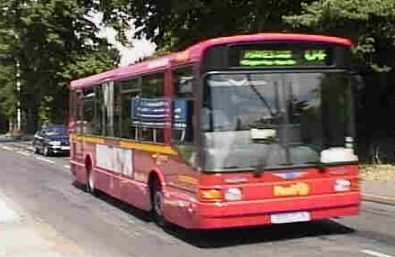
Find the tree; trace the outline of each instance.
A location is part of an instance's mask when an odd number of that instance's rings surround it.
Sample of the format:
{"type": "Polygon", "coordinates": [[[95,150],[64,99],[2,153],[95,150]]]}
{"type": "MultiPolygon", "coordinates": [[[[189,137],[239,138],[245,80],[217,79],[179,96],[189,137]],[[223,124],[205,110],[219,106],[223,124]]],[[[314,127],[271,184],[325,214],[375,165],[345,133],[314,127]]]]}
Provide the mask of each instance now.
{"type": "MultiPolygon", "coordinates": [[[[17,103],[15,88],[15,84],[13,78],[8,75],[11,74],[15,74],[15,68],[11,65],[0,64],[0,118],[6,119],[10,117],[14,117],[16,114],[16,101],[17,103]]],[[[0,131],[6,130],[5,124],[8,123],[8,120],[0,120],[0,124],[3,124],[0,127],[0,131]]]]}
{"type": "Polygon", "coordinates": [[[299,14],[284,17],[285,21],[298,31],[318,32],[345,36],[350,38],[355,42],[354,51],[359,70],[365,76],[366,86],[359,94],[357,116],[357,129],[359,140],[359,150],[365,157],[372,156],[377,160],[384,158],[395,160],[394,150],[395,122],[390,118],[395,111],[395,83],[393,82],[395,63],[395,1],[391,0],[320,0],[309,4],[303,4],[299,14]]]}
{"type": "Polygon", "coordinates": [[[391,0],[319,0],[309,4],[303,3],[300,14],[288,16],[284,16],[284,20],[295,29],[304,31],[335,34],[352,38],[355,43],[354,51],[359,60],[360,64],[379,72],[387,72],[395,67],[395,1],[391,0]]]}
{"type": "Polygon", "coordinates": [[[295,0],[291,1],[285,0],[269,0],[265,1],[257,0],[216,0],[212,1],[198,0],[185,0],[181,1],[173,0],[132,0],[128,1],[118,0],[119,1],[102,1],[101,9],[108,14],[112,9],[114,17],[117,13],[126,13],[135,19],[136,33],[136,38],[146,37],[154,41],[158,46],[160,50],[178,50],[198,41],[212,37],[223,36],[231,34],[260,32],[274,30],[284,30],[284,25],[282,22],[282,16],[296,13],[300,8],[300,2],[312,2],[312,0],[295,0]]]}
{"type": "MultiPolygon", "coordinates": [[[[80,0],[62,0],[40,1],[5,0],[0,2],[0,54],[12,55],[12,61],[2,65],[8,66],[8,71],[0,74],[0,87],[1,97],[7,100],[2,102],[3,109],[13,110],[15,105],[15,80],[15,75],[13,68],[17,60],[20,64],[22,88],[21,101],[26,118],[28,131],[34,131],[38,125],[39,110],[50,108],[49,119],[55,122],[65,122],[64,113],[67,106],[67,85],[70,80],[103,71],[112,67],[119,61],[119,53],[107,41],[97,36],[98,28],[88,17],[94,12],[94,1],[80,0]]],[[[16,113],[5,111],[6,116],[12,116],[16,113]]]]}

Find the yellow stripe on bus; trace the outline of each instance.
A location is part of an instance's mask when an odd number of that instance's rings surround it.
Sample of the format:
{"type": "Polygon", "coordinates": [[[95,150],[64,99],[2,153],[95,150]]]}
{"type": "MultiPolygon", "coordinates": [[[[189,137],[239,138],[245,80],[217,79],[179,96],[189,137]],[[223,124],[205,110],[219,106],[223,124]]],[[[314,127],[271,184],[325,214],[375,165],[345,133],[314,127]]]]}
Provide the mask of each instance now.
{"type": "Polygon", "coordinates": [[[71,134],[71,139],[77,141],[81,141],[89,143],[102,144],[104,144],[104,139],[102,138],[90,136],[83,135],[71,134]]]}
{"type": "Polygon", "coordinates": [[[178,181],[183,182],[189,184],[196,185],[198,183],[198,179],[194,177],[182,175],[178,175],[177,177],[178,181]]]}
{"type": "Polygon", "coordinates": [[[175,155],[178,153],[174,150],[169,146],[164,146],[148,144],[131,142],[123,141],[120,142],[120,147],[133,149],[150,152],[165,154],[171,155],[175,155]]]}
{"type": "MultiPolygon", "coordinates": [[[[145,143],[141,143],[119,140],[111,139],[108,140],[112,140],[115,141],[117,145],[123,148],[139,150],[149,152],[164,154],[173,155],[177,155],[177,151],[173,150],[171,146],[147,144],[145,143]]],[[[104,138],[87,135],[70,134],[70,138],[74,141],[80,141],[89,143],[100,144],[106,144],[104,138]]]]}
{"type": "Polygon", "coordinates": [[[104,139],[100,138],[86,137],[85,137],[83,139],[84,142],[98,144],[104,144],[105,140],[104,142],[104,139]]]}

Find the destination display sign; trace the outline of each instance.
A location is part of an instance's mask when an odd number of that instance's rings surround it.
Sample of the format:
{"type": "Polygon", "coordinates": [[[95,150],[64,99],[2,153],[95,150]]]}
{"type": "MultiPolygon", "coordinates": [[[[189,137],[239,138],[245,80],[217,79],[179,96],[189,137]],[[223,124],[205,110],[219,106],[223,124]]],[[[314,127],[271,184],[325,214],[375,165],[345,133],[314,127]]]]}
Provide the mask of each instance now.
{"type": "Polygon", "coordinates": [[[280,41],[278,42],[264,42],[236,43],[229,45],[222,45],[209,48],[206,53],[203,60],[203,72],[228,69],[232,70],[239,69],[297,69],[322,69],[333,68],[348,69],[352,63],[352,56],[350,47],[330,43],[310,42],[297,42],[280,41]]]}
{"type": "Polygon", "coordinates": [[[230,52],[230,66],[235,67],[263,68],[278,67],[325,67],[333,65],[333,49],[329,46],[321,46],[306,44],[284,44],[286,45],[277,44],[279,45],[269,44],[270,45],[262,44],[260,45],[240,45],[231,47],[230,52]]]}
{"type": "Polygon", "coordinates": [[[318,66],[328,65],[328,59],[329,57],[327,49],[295,49],[293,50],[247,50],[241,51],[239,65],[242,66],[284,66],[307,65],[320,65],[318,66]]]}

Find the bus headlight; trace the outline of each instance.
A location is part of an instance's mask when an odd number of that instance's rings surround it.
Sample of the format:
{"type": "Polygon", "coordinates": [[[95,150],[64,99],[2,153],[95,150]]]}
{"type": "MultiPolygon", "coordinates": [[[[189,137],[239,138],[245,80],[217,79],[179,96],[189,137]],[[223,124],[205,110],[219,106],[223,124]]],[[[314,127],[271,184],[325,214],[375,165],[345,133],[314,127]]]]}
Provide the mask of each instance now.
{"type": "Polygon", "coordinates": [[[339,192],[350,191],[351,187],[351,181],[347,179],[336,179],[334,185],[334,190],[335,192],[339,192]]]}
{"type": "Polygon", "coordinates": [[[230,201],[237,201],[242,199],[242,193],[241,189],[237,188],[229,188],[224,190],[224,196],[225,200],[230,201]]]}

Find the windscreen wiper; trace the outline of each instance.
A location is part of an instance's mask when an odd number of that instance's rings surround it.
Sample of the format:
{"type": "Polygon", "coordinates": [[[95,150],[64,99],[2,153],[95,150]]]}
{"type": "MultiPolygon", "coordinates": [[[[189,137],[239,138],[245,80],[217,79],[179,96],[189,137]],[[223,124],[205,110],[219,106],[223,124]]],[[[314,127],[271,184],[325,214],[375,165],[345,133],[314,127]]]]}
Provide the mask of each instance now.
{"type": "Polygon", "coordinates": [[[264,96],[259,92],[253,84],[253,83],[251,79],[251,74],[246,74],[248,83],[248,85],[261,101],[268,110],[271,115],[272,116],[276,115],[275,114],[272,109],[270,105],[266,100],[264,96]]]}

